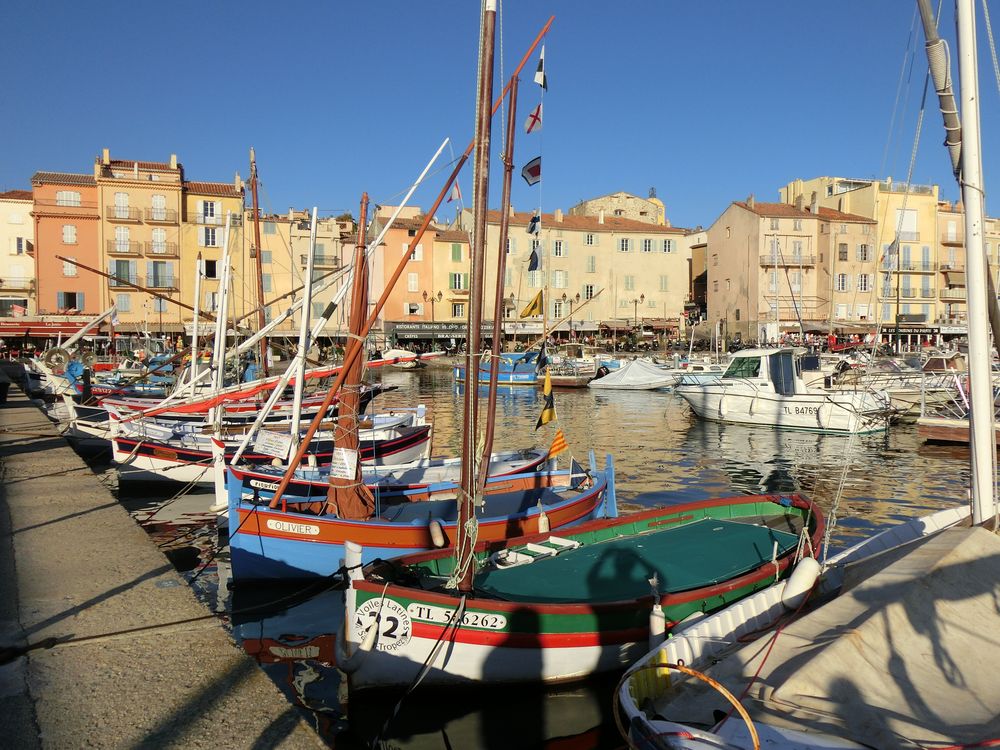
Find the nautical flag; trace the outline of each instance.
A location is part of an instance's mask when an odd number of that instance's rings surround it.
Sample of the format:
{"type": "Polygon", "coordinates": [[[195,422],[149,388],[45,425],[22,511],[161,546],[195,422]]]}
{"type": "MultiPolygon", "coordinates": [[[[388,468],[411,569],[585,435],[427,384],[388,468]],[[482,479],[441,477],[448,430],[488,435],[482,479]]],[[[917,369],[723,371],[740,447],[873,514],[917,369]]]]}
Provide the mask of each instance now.
{"type": "Polygon", "coordinates": [[[539,214],[533,214],[529,222],[527,229],[527,233],[533,235],[539,234],[540,230],[540,220],[541,218],[539,214]]]}
{"type": "Polygon", "coordinates": [[[541,49],[540,57],[533,81],[538,84],[547,92],[547,81],[544,68],[545,52],[544,44],[541,49]]]}
{"type": "Polygon", "coordinates": [[[542,130],[542,105],[540,102],[532,112],[531,112],[524,125],[525,131],[528,134],[542,130]]]}
{"type": "Polygon", "coordinates": [[[569,449],[562,429],[558,428],[548,453],[547,458],[550,459],[569,449]]]}
{"type": "Polygon", "coordinates": [[[536,363],[536,374],[540,374],[544,369],[546,372],[550,361],[547,352],[547,343],[543,340],[536,363]]]}
{"type": "Polygon", "coordinates": [[[533,185],[539,182],[541,178],[541,157],[537,157],[525,165],[522,170],[522,177],[524,178],[528,185],[533,185]]]}
{"type": "Polygon", "coordinates": [[[536,271],[538,269],[540,262],[539,256],[537,250],[533,248],[529,259],[528,270],[530,272],[536,271]]]}
{"type": "Polygon", "coordinates": [[[455,200],[461,201],[462,196],[460,190],[459,183],[456,181],[446,202],[451,202],[455,200]]]}
{"type": "Polygon", "coordinates": [[[112,315],[110,322],[111,326],[116,327],[119,325],[120,321],[117,309],[112,315]]]}
{"type": "Polygon", "coordinates": [[[536,430],[542,426],[556,419],[555,409],[550,377],[548,370],[546,370],[545,383],[544,382],[543,392],[545,399],[543,407],[536,423],[536,430]]]}
{"type": "Polygon", "coordinates": [[[537,294],[533,299],[522,311],[520,315],[521,319],[544,314],[543,313],[543,290],[539,290],[537,294]]]}

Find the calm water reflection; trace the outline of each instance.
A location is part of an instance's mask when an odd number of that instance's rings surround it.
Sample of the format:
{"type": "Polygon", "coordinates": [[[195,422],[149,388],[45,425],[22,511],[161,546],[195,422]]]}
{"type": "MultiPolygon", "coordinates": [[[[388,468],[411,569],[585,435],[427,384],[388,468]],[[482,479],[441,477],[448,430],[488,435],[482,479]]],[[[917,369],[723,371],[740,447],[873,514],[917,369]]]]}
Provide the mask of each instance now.
{"type": "MultiPolygon", "coordinates": [[[[888,434],[849,438],[698,422],[681,399],[668,392],[596,392],[582,389],[555,391],[558,420],[576,457],[583,460],[592,448],[603,465],[606,453],[614,456],[620,505],[632,508],[747,493],[803,491],[829,512],[836,506],[835,547],[898,520],[962,502],[968,478],[968,451],[922,447],[912,426],[894,427],[888,434]],[[838,503],[837,488],[843,478],[844,492],[838,503]]],[[[231,606],[234,634],[329,742],[343,748],[364,747],[380,735],[390,748],[603,748],[620,746],[610,711],[614,679],[561,690],[452,691],[444,694],[417,690],[383,734],[397,696],[359,699],[347,707],[345,690],[334,664],[335,631],[343,617],[340,591],[325,591],[300,597],[289,591],[237,591],[228,603],[222,589],[218,607],[231,606]]],[[[457,455],[460,443],[461,402],[449,368],[432,367],[417,372],[389,371],[375,375],[397,389],[379,398],[377,408],[425,404],[434,425],[434,454],[457,455]]],[[[503,391],[498,402],[496,449],[549,445],[555,430],[553,425],[533,430],[541,404],[540,390],[520,387],[503,391]]],[[[156,538],[184,540],[183,525],[201,523],[197,496],[170,504],[177,515],[175,523],[156,515],[156,538]]],[[[213,598],[214,567],[209,567],[197,581],[202,596],[213,598]]],[[[205,558],[211,535],[192,532],[190,544],[205,558]]],[[[148,497],[132,501],[146,513],[156,513],[156,502],[148,497]]],[[[218,556],[224,580],[225,553],[218,556]]]]}

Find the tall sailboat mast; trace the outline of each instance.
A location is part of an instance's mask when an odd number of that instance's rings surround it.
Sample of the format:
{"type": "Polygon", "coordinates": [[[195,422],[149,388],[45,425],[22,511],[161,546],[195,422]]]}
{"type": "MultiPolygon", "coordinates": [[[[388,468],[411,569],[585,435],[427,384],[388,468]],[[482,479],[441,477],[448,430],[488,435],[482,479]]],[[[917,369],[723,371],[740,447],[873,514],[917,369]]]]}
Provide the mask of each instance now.
{"type": "MultiPolygon", "coordinates": [[[[256,278],[258,330],[263,329],[266,324],[264,291],[263,284],[262,254],[260,224],[260,216],[258,194],[258,177],[255,156],[255,150],[251,146],[250,153],[250,184],[251,188],[254,234],[254,246],[256,253],[256,278]]],[[[269,376],[267,337],[260,339],[259,366],[264,377],[269,376]]]]}
{"type": "Polygon", "coordinates": [[[474,570],[474,542],[467,533],[468,527],[474,516],[477,482],[478,404],[478,380],[483,299],[491,131],[495,28],[497,0],[484,0],[482,13],[475,137],[473,242],[471,257],[471,281],[467,335],[466,368],[467,377],[465,386],[462,463],[458,539],[456,545],[456,569],[460,574],[457,580],[459,591],[471,592],[474,570]]]}

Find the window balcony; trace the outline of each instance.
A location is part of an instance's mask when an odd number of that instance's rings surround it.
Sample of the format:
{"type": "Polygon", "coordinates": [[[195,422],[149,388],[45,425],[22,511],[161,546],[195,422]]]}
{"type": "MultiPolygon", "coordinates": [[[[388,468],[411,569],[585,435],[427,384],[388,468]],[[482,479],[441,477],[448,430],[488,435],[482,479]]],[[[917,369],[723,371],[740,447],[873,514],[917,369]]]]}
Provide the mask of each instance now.
{"type": "Polygon", "coordinates": [[[908,261],[904,259],[901,264],[901,270],[905,272],[933,272],[937,270],[937,264],[930,261],[908,261]]]}
{"type": "Polygon", "coordinates": [[[223,226],[225,222],[224,217],[212,215],[194,214],[194,222],[199,225],[218,226],[223,226]]]}
{"type": "Polygon", "coordinates": [[[175,258],[179,257],[178,247],[177,243],[161,242],[163,243],[153,242],[145,242],[145,254],[150,256],[175,258]]]}
{"type": "Polygon", "coordinates": [[[939,267],[940,271],[965,271],[965,265],[964,261],[949,261],[947,262],[942,262],[939,267]]]}
{"type": "Polygon", "coordinates": [[[940,241],[943,245],[954,246],[959,246],[964,245],[964,231],[958,230],[953,232],[949,231],[946,231],[941,234],[940,241]]]}
{"type": "Polygon", "coordinates": [[[920,297],[926,299],[933,299],[936,295],[936,290],[931,288],[922,288],[920,291],[920,297]]]}
{"type": "Polygon", "coordinates": [[[112,205],[106,207],[106,218],[111,221],[120,222],[141,222],[141,209],[133,207],[112,205]]]}
{"type": "Polygon", "coordinates": [[[116,288],[125,288],[130,289],[135,287],[130,285],[141,285],[141,277],[135,274],[113,274],[114,278],[109,278],[109,286],[116,288]]]}
{"type": "Polygon", "coordinates": [[[145,286],[150,289],[173,290],[178,290],[177,278],[172,276],[163,276],[155,274],[147,277],[145,286]]]}
{"type": "Polygon", "coordinates": [[[84,216],[98,216],[98,206],[97,202],[79,201],[62,201],[50,199],[35,199],[33,206],[32,214],[43,216],[59,216],[63,217],[84,216]]]}
{"type": "MultiPolygon", "coordinates": [[[[333,255],[328,255],[318,254],[313,257],[314,268],[340,268],[340,257],[333,255]]],[[[307,254],[300,254],[301,267],[305,268],[309,259],[307,254]]]]}
{"type": "Polygon", "coordinates": [[[940,299],[945,300],[951,300],[964,301],[966,298],[966,289],[963,287],[956,287],[952,288],[942,288],[939,292],[940,299]]]}
{"type": "Polygon", "coordinates": [[[760,266],[787,266],[791,267],[806,266],[814,266],[816,261],[815,256],[797,255],[792,254],[776,255],[769,254],[765,255],[760,255],[760,266]]]}
{"type": "Polygon", "coordinates": [[[0,279],[0,290],[7,291],[32,291],[35,287],[35,282],[34,278],[28,277],[6,277],[0,279]]]}
{"type": "Polygon", "coordinates": [[[900,298],[905,299],[912,299],[916,298],[917,294],[917,290],[910,288],[902,288],[899,293],[900,298]]]}
{"type": "Polygon", "coordinates": [[[116,256],[139,256],[141,248],[141,243],[133,241],[124,241],[111,239],[106,241],[108,254],[116,256]]]}
{"type": "Polygon", "coordinates": [[[177,219],[178,215],[176,209],[156,208],[147,208],[145,211],[145,221],[149,223],[176,224],[178,223],[177,219]]]}

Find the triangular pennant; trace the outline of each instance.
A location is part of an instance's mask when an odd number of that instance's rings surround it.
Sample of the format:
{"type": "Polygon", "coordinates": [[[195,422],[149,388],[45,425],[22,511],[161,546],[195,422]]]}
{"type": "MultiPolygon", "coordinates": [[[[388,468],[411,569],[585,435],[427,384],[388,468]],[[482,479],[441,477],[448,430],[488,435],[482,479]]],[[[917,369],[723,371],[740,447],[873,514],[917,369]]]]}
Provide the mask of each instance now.
{"type": "Polygon", "coordinates": [[[562,429],[558,428],[546,458],[551,459],[569,449],[562,429]]]}
{"type": "Polygon", "coordinates": [[[547,91],[547,81],[544,67],[545,55],[545,47],[543,44],[535,75],[533,80],[543,88],[543,90],[547,91]]]}
{"type": "Polygon", "coordinates": [[[539,290],[537,294],[533,299],[522,311],[520,315],[522,319],[543,314],[543,290],[539,290]]]}

